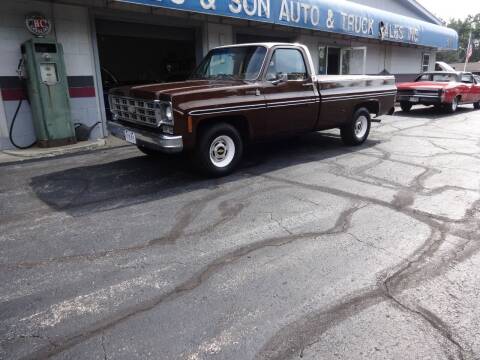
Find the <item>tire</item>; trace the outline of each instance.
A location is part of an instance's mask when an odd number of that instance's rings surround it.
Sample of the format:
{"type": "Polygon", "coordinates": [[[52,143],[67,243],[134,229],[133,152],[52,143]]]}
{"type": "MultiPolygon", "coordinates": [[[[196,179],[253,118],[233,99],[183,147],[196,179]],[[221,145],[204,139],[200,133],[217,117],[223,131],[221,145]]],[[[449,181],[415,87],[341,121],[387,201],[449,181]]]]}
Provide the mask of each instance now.
{"type": "Polygon", "coordinates": [[[161,154],[161,152],[145,147],[138,145],[137,146],[138,150],[142,152],[144,154],[148,156],[153,158],[155,157],[159,157],[161,154]]]}
{"type": "Polygon", "coordinates": [[[411,104],[413,103],[407,102],[400,102],[400,105],[403,112],[409,112],[411,109],[413,105],[411,104]]]}
{"type": "Polygon", "coordinates": [[[473,103],[474,109],[479,110],[480,108],[480,101],[479,102],[475,102],[474,105],[473,103]]]}
{"type": "Polygon", "coordinates": [[[341,137],[343,141],[347,145],[351,145],[356,146],[360,145],[365,142],[369,135],[370,130],[371,126],[371,117],[369,111],[365,108],[359,108],[354,114],[351,121],[340,129],[341,131],[341,137]]]}
{"type": "Polygon", "coordinates": [[[446,104],[446,108],[445,106],[447,112],[452,114],[456,112],[458,108],[459,101],[459,97],[458,96],[453,99],[452,103],[448,104],[446,104]]]}
{"type": "Polygon", "coordinates": [[[195,156],[196,164],[203,173],[212,177],[220,177],[225,176],[233,172],[239,164],[243,154],[243,142],[239,132],[234,126],[226,123],[220,123],[208,127],[200,133],[197,146],[195,150],[195,156]]]}

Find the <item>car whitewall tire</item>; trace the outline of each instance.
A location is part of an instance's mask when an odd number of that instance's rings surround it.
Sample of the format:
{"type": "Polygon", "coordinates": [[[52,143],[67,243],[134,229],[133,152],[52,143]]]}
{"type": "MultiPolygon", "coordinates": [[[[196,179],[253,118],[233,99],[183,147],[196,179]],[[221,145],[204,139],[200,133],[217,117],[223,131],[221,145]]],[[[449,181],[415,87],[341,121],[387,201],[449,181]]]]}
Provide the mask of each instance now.
{"type": "Polygon", "coordinates": [[[459,99],[460,98],[456,97],[452,100],[452,103],[448,105],[448,112],[451,113],[455,113],[457,111],[459,103],[459,99]]]}

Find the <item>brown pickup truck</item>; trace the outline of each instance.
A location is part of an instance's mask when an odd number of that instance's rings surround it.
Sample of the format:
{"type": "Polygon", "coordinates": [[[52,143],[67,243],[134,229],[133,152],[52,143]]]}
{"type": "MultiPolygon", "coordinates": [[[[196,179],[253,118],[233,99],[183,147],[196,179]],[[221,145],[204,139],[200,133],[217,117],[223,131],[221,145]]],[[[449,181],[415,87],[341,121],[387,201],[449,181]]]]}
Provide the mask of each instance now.
{"type": "Polygon", "coordinates": [[[159,152],[171,153],[185,151],[191,151],[201,169],[212,176],[223,176],[233,171],[241,159],[245,143],[300,133],[339,128],[344,142],[349,145],[358,145],[363,143],[369,135],[372,113],[378,116],[393,110],[396,93],[394,76],[321,76],[315,75],[313,64],[308,48],[300,44],[260,43],[221,47],[212,49],[187,81],[181,82],[117,88],[110,90],[109,101],[114,120],[107,123],[111,134],[134,144],[147,155],[154,155],[159,152]]]}

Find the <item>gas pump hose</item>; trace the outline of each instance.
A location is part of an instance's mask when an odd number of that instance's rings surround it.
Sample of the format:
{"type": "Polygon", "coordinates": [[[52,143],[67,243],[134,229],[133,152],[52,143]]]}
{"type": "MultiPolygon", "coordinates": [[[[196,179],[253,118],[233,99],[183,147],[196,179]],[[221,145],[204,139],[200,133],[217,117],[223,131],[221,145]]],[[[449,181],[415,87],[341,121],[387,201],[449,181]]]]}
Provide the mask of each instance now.
{"type": "Polygon", "coordinates": [[[16,120],[20,109],[23,102],[23,99],[20,99],[20,100],[17,107],[13,117],[9,131],[9,139],[15,148],[20,149],[27,149],[33,147],[36,143],[36,139],[31,145],[25,146],[21,146],[15,143],[14,139],[13,138],[13,131],[15,123],[16,120]]]}

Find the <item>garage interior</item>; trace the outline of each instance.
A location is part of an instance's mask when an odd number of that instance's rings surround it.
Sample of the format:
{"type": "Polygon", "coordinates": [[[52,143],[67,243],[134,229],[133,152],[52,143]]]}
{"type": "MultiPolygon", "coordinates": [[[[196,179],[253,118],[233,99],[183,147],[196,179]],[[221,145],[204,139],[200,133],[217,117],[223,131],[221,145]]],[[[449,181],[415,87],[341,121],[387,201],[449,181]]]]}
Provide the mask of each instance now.
{"type": "Polygon", "coordinates": [[[101,69],[102,83],[105,91],[117,86],[137,84],[160,83],[186,80],[194,69],[197,61],[196,29],[124,22],[96,19],[96,24],[98,51],[101,69]]]}
{"type": "MultiPolygon", "coordinates": [[[[95,23],[96,27],[98,50],[104,88],[108,89],[115,86],[138,84],[158,83],[180,81],[187,79],[201,59],[198,54],[198,47],[201,42],[198,29],[194,28],[176,27],[97,19],[95,23]]],[[[268,36],[250,33],[241,31],[235,35],[235,42],[239,44],[257,42],[288,42],[293,40],[286,36],[268,36]]]]}

